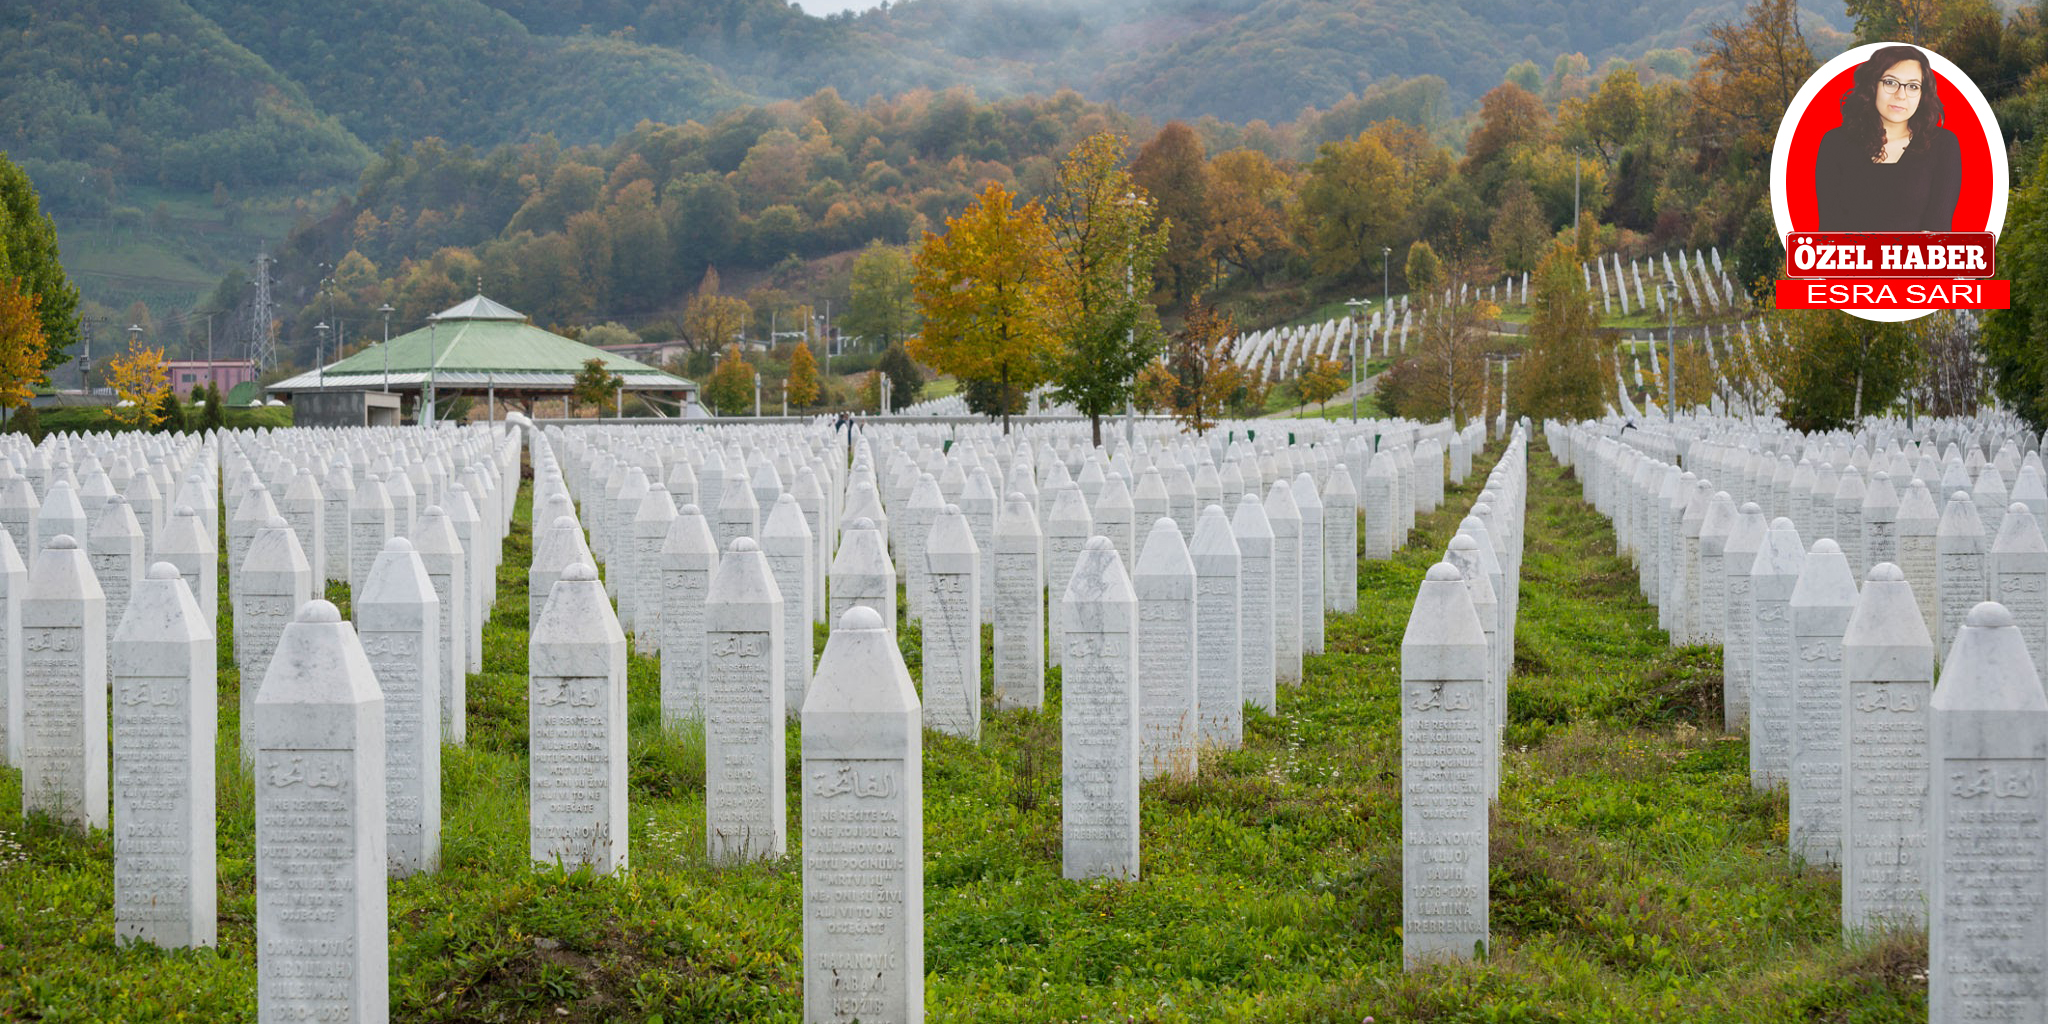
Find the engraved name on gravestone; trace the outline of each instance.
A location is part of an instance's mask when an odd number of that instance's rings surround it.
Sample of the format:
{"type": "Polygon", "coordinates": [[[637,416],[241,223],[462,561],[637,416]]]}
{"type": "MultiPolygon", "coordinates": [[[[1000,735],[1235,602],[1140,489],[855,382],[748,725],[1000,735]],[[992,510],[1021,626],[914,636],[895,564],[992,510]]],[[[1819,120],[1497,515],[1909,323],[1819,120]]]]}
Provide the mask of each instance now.
{"type": "Polygon", "coordinates": [[[1139,874],[1139,704],[1135,593],[1112,544],[1106,537],[1094,537],[1084,547],[1061,599],[1065,649],[1062,698],[1062,801],[1063,877],[1070,879],[1102,877],[1136,879],[1139,874]]]}
{"type": "Polygon", "coordinates": [[[706,656],[704,680],[707,848],[712,863],[725,866],[781,857],[786,851],[785,720],[783,667],[783,601],[757,542],[742,535],[727,545],[706,599],[706,656]]]}
{"type": "Polygon", "coordinates": [[[1844,666],[1848,687],[1844,708],[1844,784],[1842,908],[1844,930],[1922,926],[1926,911],[1928,703],[1933,677],[1932,643],[1902,570],[1884,561],[1871,568],[1844,636],[1844,666]]]}
{"type": "Polygon", "coordinates": [[[529,853],[535,863],[573,870],[584,865],[603,875],[627,866],[628,848],[626,753],[625,638],[594,567],[586,563],[569,567],[554,587],[529,642],[529,853]]]}
{"type": "Polygon", "coordinates": [[[1401,715],[1402,719],[1403,959],[1410,970],[1438,960],[1472,958],[1489,942],[1488,805],[1483,759],[1486,755],[1485,691],[1489,658],[1483,629],[1460,573],[1446,562],[1431,567],[1417,596],[1402,642],[1401,715]]]}

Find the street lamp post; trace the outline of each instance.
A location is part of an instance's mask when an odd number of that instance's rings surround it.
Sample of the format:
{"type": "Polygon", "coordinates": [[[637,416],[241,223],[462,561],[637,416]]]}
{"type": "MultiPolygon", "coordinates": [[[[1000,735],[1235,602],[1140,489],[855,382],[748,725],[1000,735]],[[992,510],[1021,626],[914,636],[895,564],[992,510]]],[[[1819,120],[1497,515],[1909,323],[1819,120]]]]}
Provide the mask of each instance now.
{"type": "Polygon", "coordinates": [[[317,386],[324,389],[324,352],[327,333],[331,328],[324,320],[316,324],[315,329],[319,336],[316,351],[316,376],[317,386]]]}
{"type": "Polygon", "coordinates": [[[383,340],[383,390],[387,395],[390,391],[389,382],[389,335],[390,319],[395,308],[387,302],[379,306],[378,311],[383,314],[384,323],[383,340]]]}
{"type": "MultiPolygon", "coordinates": [[[[1359,337],[1364,329],[1363,312],[1370,304],[1370,300],[1355,298],[1346,301],[1346,305],[1351,308],[1354,319],[1354,328],[1351,339],[1351,395],[1352,417],[1354,421],[1358,418],[1359,389],[1362,382],[1362,366],[1359,360],[1359,337]]],[[[1370,353],[1368,343],[1367,352],[1368,358],[1370,353]]]]}

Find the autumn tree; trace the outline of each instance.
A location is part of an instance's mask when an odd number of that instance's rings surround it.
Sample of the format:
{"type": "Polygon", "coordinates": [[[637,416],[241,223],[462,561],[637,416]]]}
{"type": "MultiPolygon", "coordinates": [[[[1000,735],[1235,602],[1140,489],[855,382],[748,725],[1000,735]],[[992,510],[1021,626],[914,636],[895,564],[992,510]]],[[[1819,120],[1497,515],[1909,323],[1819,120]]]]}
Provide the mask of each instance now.
{"type": "Polygon", "coordinates": [[[790,405],[800,409],[808,407],[817,400],[820,390],[818,364],[807,343],[798,343],[791,355],[785,389],[785,394],[790,405]]]}
{"type": "Polygon", "coordinates": [[[1023,394],[1047,379],[1055,363],[1059,346],[1051,315],[1063,300],[1055,267],[1054,242],[1038,202],[1015,206],[1013,195],[993,182],[961,215],[949,219],[944,236],[927,233],[914,259],[914,301],[924,320],[921,331],[907,343],[910,354],[923,363],[961,378],[995,382],[1002,397],[1004,428],[1008,433],[1012,394],[1023,394]]]}
{"type": "Polygon", "coordinates": [[[1364,283],[1380,270],[1382,247],[1396,244],[1411,198],[1399,163],[1378,138],[1367,132],[1354,138],[1324,144],[1309,168],[1299,196],[1300,233],[1317,272],[1342,281],[1364,283]]]}
{"type": "Polygon", "coordinates": [[[1903,323],[1870,323],[1837,310],[1803,310],[1783,313],[1774,319],[1773,327],[1782,334],[1787,358],[1777,382],[1784,395],[1781,416],[1796,429],[1808,431],[1834,430],[1859,422],[1864,415],[1888,409],[1917,378],[1918,346],[1903,323]]]}
{"type": "Polygon", "coordinates": [[[2005,230],[1997,242],[1997,257],[2012,279],[2009,309],[1987,311],[1983,320],[1982,347],[1999,400],[2037,430],[2048,430],[2048,348],[2039,341],[2048,335],[2048,148],[2041,148],[2031,174],[2012,192],[2005,230]]]}
{"type": "Polygon", "coordinates": [[[1594,420],[1605,411],[1610,383],[1602,360],[1595,304],[1571,247],[1553,241],[1532,278],[1533,296],[1526,351],[1517,377],[1521,383],[1515,399],[1519,410],[1539,419],[1594,420]]]}
{"type": "Polygon", "coordinates": [[[1441,282],[1443,274],[1441,261],[1434,249],[1427,241],[1416,239],[1409,247],[1404,264],[1404,275],[1411,293],[1427,298],[1441,282]]]}
{"type": "Polygon", "coordinates": [[[571,395],[574,399],[599,410],[600,415],[605,404],[613,401],[624,381],[623,377],[610,371],[602,358],[592,357],[584,362],[571,384],[571,395]]]}
{"type": "Polygon", "coordinates": [[[683,315],[682,328],[685,336],[698,351],[717,350],[739,338],[752,320],[752,307],[741,297],[699,292],[687,304],[683,315]]]}
{"type": "Polygon", "coordinates": [[[1403,407],[1392,411],[1399,415],[1421,420],[1450,419],[1458,428],[1484,407],[1485,357],[1490,345],[1489,322],[1499,311],[1481,300],[1475,290],[1458,288],[1458,282],[1468,279],[1463,273],[1454,271],[1447,282],[1447,296],[1424,303],[1419,309],[1417,332],[1410,345],[1413,374],[1407,378],[1403,407]]]}
{"type": "Polygon", "coordinates": [[[1533,270],[1543,255],[1546,242],[1551,238],[1552,232],[1527,183],[1516,178],[1506,185],[1490,231],[1490,241],[1496,261],[1508,273],[1520,273],[1533,270]]]}
{"type": "Polygon", "coordinates": [[[1239,149],[1222,153],[1211,161],[1209,177],[1209,228],[1202,245],[1205,258],[1249,274],[1259,282],[1280,256],[1296,250],[1287,230],[1286,204],[1291,196],[1291,181],[1262,151],[1239,149]]]}
{"type": "Polygon", "coordinates": [[[34,390],[44,379],[43,367],[45,338],[39,313],[40,295],[22,290],[20,279],[0,275],[0,409],[15,410],[27,405],[33,396],[34,390]]]}
{"type": "Polygon", "coordinates": [[[1159,265],[1161,276],[1176,303],[1185,302],[1195,291],[1209,283],[1210,265],[1205,245],[1212,222],[1209,167],[1201,138],[1185,123],[1173,120],[1141,148],[1129,167],[1132,181],[1155,201],[1158,213],[1168,227],[1168,240],[1159,265]]]}
{"type": "Polygon", "coordinates": [[[839,318],[838,326],[843,333],[859,336],[872,344],[877,352],[910,338],[918,329],[919,308],[914,296],[915,277],[911,259],[901,248],[874,241],[853,262],[850,285],[850,305],[839,318]]]}
{"type": "Polygon", "coordinates": [[[59,260],[58,238],[52,220],[41,211],[38,193],[25,171],[0,153],[0,278],[15,278],[17,291],[38,297],[34,312],[40,322],[43,347],[41,370],[46,371],[70,360],[69,348],[78,340],[78,292],[68,279],[59,260]]]}
{"type": "Polygon", "coordinates": [[[1056,395],[1090,418],[1094,443],[1101,445],[1101,417],[1123,411],[1138,372],[1156,356],[1161,335],[1156,312],[1149,299],[1154,266],[1167,249],[1170,225],[1160,222],[1149,198],[1121,166],[1123,138],[1104,131],[1084,140],[1060,163],[1045,212],[1054,240],[1054,268],[1061,300],[1053,309],[1055,329],[1062,342],[1054,378],[1056,395]]]}
{"type": "Polygon", "coordinates": [[[1192,300],[1180,330],[1173,335],[1166,356],[1166,366],[1175,380],[1167,403],[1184,430],[1206,433],[1235,395],[1245,387],[1251,373],[1235,361],[1235,327],[1228,316],[1205,304],[1198,295],[1192,300]]]}
{"type": "Polygon", "coordinates": [[[876,363],[876,370],[887,378],[890,386],[889,395],[891,408],[886,412],[894,412],[916,402],[922,393],[925,381],[924,375],[901,344],[889,346],[876,363]]]}
{"type": "Polygon", "coordinates": [[[1328,400],[1347,388],[1350,384],[1344,361],[1332,356],[1320,355],[1310,357],[1304,361],[1297,386],[1304,402],[1319,405],[1319,411],[1324,411],[1328,400]]]}
{"type": "Polygon", "coordinates": [[[1802,32],[1797,0],[1751,0],[1740,22],[1710,26],[1703,56],[1692,83],[1694,97],[1692,134],[1698,138],[1703,171],[1732,163],[1752,189],[1761,188],[1778,125],[1794,96],[1818,63],[1802,32]]]}
{"type": "Polygon", "coordinates": [[[738,344],[728,344],[703,389],[703,398],[716,414],[723,416],[742,415],[751,408],[754,382],[754,368],[747,362],[738,344]]]}
{"type": "Polygon", "coordinates": [[[127,350],[108,359],[108,379],[118,401],[110,413],[117,419],[131,427],[145,429],[154,425],[163,417],[160,407],[163,396],[171,391],[171,386],[162,348],[143,345],[132,338],[127,350]]]}

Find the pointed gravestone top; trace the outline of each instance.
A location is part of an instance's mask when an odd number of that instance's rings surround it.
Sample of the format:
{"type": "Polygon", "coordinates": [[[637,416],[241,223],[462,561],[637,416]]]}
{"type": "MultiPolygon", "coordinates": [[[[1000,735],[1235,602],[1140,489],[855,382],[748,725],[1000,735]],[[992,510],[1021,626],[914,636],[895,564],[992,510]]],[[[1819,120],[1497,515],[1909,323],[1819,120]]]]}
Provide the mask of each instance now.
{"type": "Polygon", "coordinates": [[[1969,611],[1944,662],[1943,672],[1930,704],[1940,710],[2031,712],[2048,711],[2048,700],[2014,618],[2004,606],[1995,602],[1980,602],[1969,611]]]}

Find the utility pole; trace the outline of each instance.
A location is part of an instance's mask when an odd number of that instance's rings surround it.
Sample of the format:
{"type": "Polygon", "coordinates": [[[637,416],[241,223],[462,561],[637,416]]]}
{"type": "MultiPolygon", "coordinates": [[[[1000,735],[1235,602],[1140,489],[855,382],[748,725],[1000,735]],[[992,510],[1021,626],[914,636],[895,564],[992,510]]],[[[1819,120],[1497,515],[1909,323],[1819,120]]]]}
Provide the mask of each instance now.
{"type": "MultiPolygon", "coordinates": [[[[1359,337],[1364,331],[1363,312],[1370,304],[1370,300],[1354,298],[1346,301],[1346,305],[1351,308],[1354,320],[1351,341],[1351,355],[1352,369],[1351,392],[1352,420],[1358,419],[1358,392],[1362,383],[1362,365],[1359,360],[1359,337]]],[[[1366,350],[1369,357],[1369,343],[1366,350]]]]}
{"type": "Polygon", "coordinates": [[[90,377],[92,362],[92,345],[94,328],[99,321],[97,317],[87,316],[82,318],[80,323],[83,346],[83,354],[80,360],[80,377],[81,391],[87,394],[91,394],[90,377]]]}
{"type": "Polygon", "coordinates": [[[382,347],[383,355],[383,390],[387,395],[390,391],[389,382],[389,336],[390,318],[395,308],[386,302],[380,305],[378,311],[383,314],[384,322],[383,343],[382,347]]]}
{"type": "Polygon", "coordinates": [[[1675,377],[1675,335],[1674,318],[1679,290],[1675,283],[1667,281],[1659,287],[1666,294],[1667,330],[1667,356],[1665,363],[1667,398],[1666,419],[1675,419],[1676,404],[1675,377]]]}

